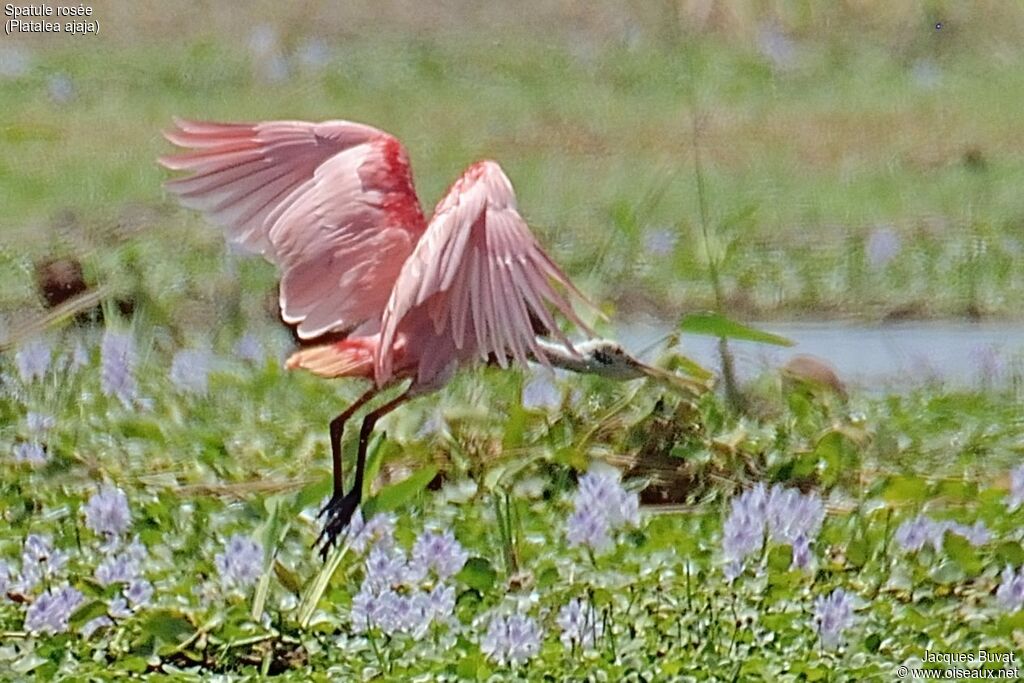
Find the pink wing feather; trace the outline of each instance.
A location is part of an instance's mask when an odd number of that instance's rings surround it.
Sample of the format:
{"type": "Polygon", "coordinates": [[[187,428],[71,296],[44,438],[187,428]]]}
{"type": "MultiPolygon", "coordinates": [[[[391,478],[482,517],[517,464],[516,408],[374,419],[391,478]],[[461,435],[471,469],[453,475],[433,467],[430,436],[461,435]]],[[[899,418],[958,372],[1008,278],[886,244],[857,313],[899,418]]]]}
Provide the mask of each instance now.
{"type": "Polygon", "coordinates": [[[279,121],[250,124],[227,124],[175,120],[176,127],[164,134],[170,142],[191,151],[159,159],[167,169],[191,171],[191,175],[165,184],[186,206],[199,210],[225,229],[230,240],[266,257],[281,268],[281,307],[284,320],[298,324],[298,335],[310,339],[327,332],[350,330],[363,323],[379,321],[395,280],[426,226],[414,189],[406,151],[395,138],[373,127],[344,121],[323,122],[279,121]]]}
{"type": "Polygon", "coordinates": [[[579,320],[569,302],[550,283],[554,282],[586,301],[559,267],[545,254],[517,210],[511,183],[496,162],[484,161],[470,167],[438,205],[428,227],[398,277],[382,318],[380,343],[375,365],[378,385],[392,377],[392,354],[383,351],[391,348],[403,319],[415,308],[425,306],[438,335],[451,335],[456,348],[485,359],[491,353],[504,368],[508,354],[525,366],[528,352],[545,365],[548,360],[536,341],[530,318],[530,311],[572,351],[572,345],[559,331],[547,306],[551,305],[582,329],[592,334],[587,326],[579,320]]]}

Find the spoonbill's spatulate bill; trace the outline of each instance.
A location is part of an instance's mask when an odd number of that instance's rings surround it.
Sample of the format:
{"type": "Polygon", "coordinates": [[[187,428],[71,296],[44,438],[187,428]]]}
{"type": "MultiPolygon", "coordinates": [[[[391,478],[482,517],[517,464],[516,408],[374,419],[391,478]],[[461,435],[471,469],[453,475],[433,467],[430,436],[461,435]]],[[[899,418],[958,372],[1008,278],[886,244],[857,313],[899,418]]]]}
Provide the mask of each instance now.
{"type": "Polygon", "coordinates": [[[267,258],[280,268],[280,304],[283,320],[294,325],[305,345],[287,360],[288,368],[302,368],[325,377],[357,377],[372,381],[372,387],[329,424],[335,485],[321,538],[324,555],[349,522],[361,499],[367,446],[376,421],[408,399],[441,388],[460,365],[478,359],[525,366],[528,360],[626,379],[652,371],[613,344],[588,345],[582,355],[561,332],[552,315],[557,311],[590,337],[591,332],[577,316],[567,297],[585,300],[559,267],[545,253],[518,212],[511,183],[497,163],[483,160],[470,166],[437,205],[429,222],[423,215],[414,188],[406,150],[396,138],[370,126],[344,121],[323,122],[279,121],[249,124],[177,120],[165,138],[187,151],[159,159],[165,167],[190,173],[165,185],[184,205],[198,210],[225,229],[229,240],[267,258]],[[360,431],[354,484],[344,493],[340,445],[345,422],[381,390],[411,379],[403,393],[365,415],[360,431]],[[537,334],[556,336],[558,344],[537,340],[537,334]]]}

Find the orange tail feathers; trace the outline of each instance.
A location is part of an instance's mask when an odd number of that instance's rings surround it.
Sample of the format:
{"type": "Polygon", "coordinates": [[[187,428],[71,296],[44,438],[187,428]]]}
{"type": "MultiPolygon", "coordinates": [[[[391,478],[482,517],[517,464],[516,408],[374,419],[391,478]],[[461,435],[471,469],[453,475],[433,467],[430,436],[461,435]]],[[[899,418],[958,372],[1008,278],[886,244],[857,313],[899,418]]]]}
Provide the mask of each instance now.
{"type": "Polygon", "coordinates": [[[331,378],[342,377],[356,377],[373,378],[373,351],[364,344],[352,339],[346,339],[334,343],[318,345],[303,348],[292,354],[285,363],[287,369],[301,368],[323,377],[331,378]]]}

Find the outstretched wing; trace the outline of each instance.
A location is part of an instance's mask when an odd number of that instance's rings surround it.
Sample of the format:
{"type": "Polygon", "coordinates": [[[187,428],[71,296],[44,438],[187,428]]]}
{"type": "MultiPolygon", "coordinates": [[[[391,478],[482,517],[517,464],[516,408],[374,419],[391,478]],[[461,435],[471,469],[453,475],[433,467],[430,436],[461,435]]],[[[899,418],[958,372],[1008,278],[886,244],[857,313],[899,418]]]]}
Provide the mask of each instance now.
{"type": "Polygon", "coordinates": [[[470,351],[484,359],[491,353],[504,368],[509,355],[525,366],[528,353],[542,363],[548,364],[543,349],[536,343],[531,314],[572,349],[571,342],[560,333],[549,309],[551,305],[583,330],[591,333],[553,282],[586,301],[558,266],[545,254],[517,210],[512,185],[496,162],[482,161],[469,168],[438,205],[426,231],[400,273],[381,321],[381,339],[376,360],[376,376],[378,385],[392,376],[392,354],[388,353],[396,337],[400,323],[414,308],[425,306],[438,335],[450,335],[457,349],[470,351]]]}
{"type": "Polygon", "coordinates": [[[268,258],[281,269],[280,304],[284,320],[297,325],[298,336],[311,339],[327,332],[349,330],[365,322],[379,320],[399,272],[426,227],[414,189],[406,151],[396,138],[372,127],[345,121],[320,122],[278,121],[250,124],[196,122],[176,119],[176,127],[164,133],[169,141],[190,151],[160,158],[159,162],[169,169],[191,171],[190,176],[166,182],[167,189],[178,196],[184,205],[201,211],[212,221],[226,228],[228,239],[268,258]]]}

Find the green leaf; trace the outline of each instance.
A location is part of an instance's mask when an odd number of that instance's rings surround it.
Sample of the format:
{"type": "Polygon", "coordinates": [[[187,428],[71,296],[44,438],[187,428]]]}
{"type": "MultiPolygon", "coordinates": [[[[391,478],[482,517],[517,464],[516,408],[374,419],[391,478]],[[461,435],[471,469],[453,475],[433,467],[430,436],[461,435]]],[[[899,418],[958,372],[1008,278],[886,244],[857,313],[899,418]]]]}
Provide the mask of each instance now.
{"type": "Polygon", "coordinates": [[[887,501],[897,503],[915,502],[920,503],[928,498],[928,486],[925,480],[919,477],[909,476],[893,476],[888,481],[883,492],[883,496],[887,501]]]}
{"type": "Polygon", "coordinates": [[[713,312],[700,312],[685,315],[678,326],[680,330],[687,333],[712,336],[782,346],[794,346],[795,342],[779,335],[756,329],[730,319],[719,313],[713,312]]]}
{"type": "Polygon", "coordinates": [[[367,501],[363,507],[366,519],[379,512],[397,509],[406,503],[422,491],[434,478],[438,471],[438,466],[430,465],[416,472],[409,477],[380,491],[377,495],[367,501]]]}
{"type": "Polygon", "coordinates": [[[482,593],[489,591],[494,585],[497,575],[490,563],[487,559],[480,557],[473,557],[468,560],[463,568],[456,577],[459,580],[482,593]]]}
{"type": "Polygon", "coordinates": [[[276,557],[273,562],[273,570],[279,581],[286,589],[297,595],[301,593],[302,587],[301,582],[297,574],[284,564],[276,557]]]}
{"type": "Polygon", "coordinates": [[[150,612],[142,626],[142,632],[144,636],[151,636],[158,640],[177,645],[185,640],[187,636],[192,634],[195,630],[191,623],[181,614],[164,609],[150,612]]]}
{"type": "Polygon", "coordinates": [[[1024,549],[1019,542],[1009,541],[1005,541],[996,547],[995,555],[1001,565],[1010,565],[1015,567],[1024,564],[1024,549]]]}
{"type": "Polygon", "coordinates": [[[107,614],[107,606],[105,602],[101,600],[93,600],[86,603],[74,611],[69,620],[70,625],[78,627],[94,618],[107,614]]]}

